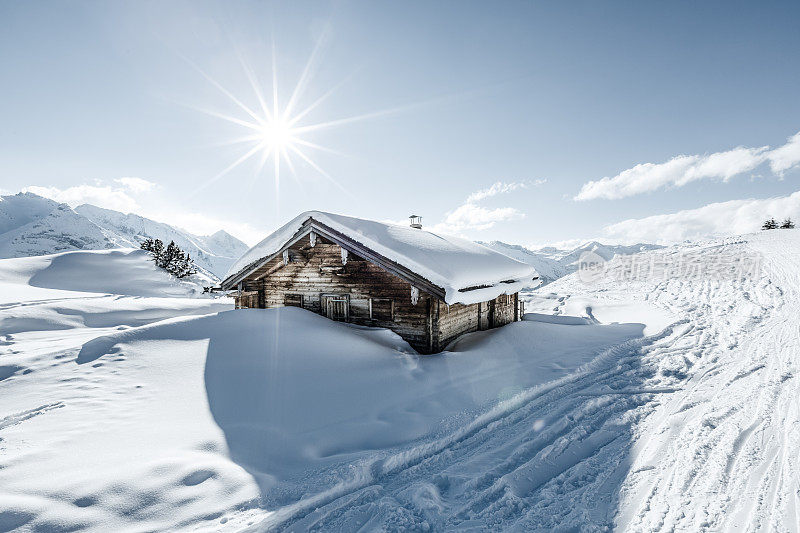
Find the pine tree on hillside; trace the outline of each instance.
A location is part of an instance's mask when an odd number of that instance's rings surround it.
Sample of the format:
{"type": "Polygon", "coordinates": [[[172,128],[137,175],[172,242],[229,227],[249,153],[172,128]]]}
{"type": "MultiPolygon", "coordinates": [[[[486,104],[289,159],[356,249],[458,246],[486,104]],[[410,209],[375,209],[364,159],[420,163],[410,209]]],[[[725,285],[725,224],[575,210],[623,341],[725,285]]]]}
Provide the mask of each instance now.
{"type": "Polygon", "coordinates": [[[150,252],[156,265],[171,274],[179,278],[182,278],[196,273],[197,271],[193,262],[189,255],[184,252],[172,240],[165,248],[163,242],[159,239],[152,239],[148,238],[139,246],[144,250],[150,252]]]}
{"type": "Polygon", "coordinates": [[[159,261],[164,252],[164,247],[163,242],[159,239],[155,239],[149,238],[141,243],[140,248],[149,252],[150,252],[156,262],[159,261]]]}
{"type": "Polygon", "coordinates": [[[166,247],[163,254],[161,255],[160,260],[156,261],[157,265],[162,268],[169,271],[176,260],[178,248],[174,241],[170,241],[170,242],[166,247]]]}
{"type": "Polygon", "coordinates": [[[155,240],[151,238],[149,238],[140,243],[140,249],[153,253],[154,247],[155,240]]]}
{"type": "Polygon", "coordinates": [[[186,277],[197,273],[194,263],[189,254],[185,254],[180,264],[180,269],[175,275],[179,278],[186,277]]]}
{"type": "Polygon", "coordinates": [[[776,220],[773,218],[771,218],[764,222],[762,226],[762,230],[769,230],[778,228],[778,224],[776,220]]]}
{"type": "Polygon", "coordinates": [[[783,222],[780,227],[782,229],[793,229],[796,227],[791,219],[787,217],[783,222]]]}

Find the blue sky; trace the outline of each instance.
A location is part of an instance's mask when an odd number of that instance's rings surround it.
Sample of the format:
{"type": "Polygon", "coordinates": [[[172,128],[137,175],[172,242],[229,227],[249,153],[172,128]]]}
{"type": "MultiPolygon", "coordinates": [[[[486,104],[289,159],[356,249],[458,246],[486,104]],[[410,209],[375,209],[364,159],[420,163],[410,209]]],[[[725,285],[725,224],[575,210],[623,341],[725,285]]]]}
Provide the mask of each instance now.
{"type": "Polygon", "coordinates": [[[84,201],[150,216],[203,233],[222,227],[251,242],[304,209],[318,209],[382,220],[401,220],[413,212],[424,216],[424,225],[478,239],[533,244],[579,239],[673,241],[702,234],[753,230],[763,216],[799,216],[800,137],[786,144],[800,129],[800,4],[785,2],[574,2],[399,2],[43,2],[6,1],[0,4],[0,118],[0,189],[5,193],[32,190],[75,205],[84,201]],[[222,145],[250,130],[200,110],[249,120],[247,114],[207,78],[214,80],[250,110],[260,107],[242,64],[249,65],[271,103],[274,47],[280,109],[284,107],[316,48],[309,82],[295,102],[299,111],[333,89],[298,125],[369,116],[303,134],[303,139],[335,151],[299,147],[329,178],[295,155],[294,176],[284,161],[278,193],[271,163],[257,173],[259,154],[218,178],[250,145],[222,145]]]}

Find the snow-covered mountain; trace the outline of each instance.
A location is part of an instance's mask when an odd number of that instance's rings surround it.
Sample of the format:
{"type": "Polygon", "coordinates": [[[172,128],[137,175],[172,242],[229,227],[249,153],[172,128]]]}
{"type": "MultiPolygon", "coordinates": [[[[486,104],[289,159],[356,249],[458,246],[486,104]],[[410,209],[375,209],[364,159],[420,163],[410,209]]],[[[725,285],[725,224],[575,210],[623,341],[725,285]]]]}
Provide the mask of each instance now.
{"type": "Polygon", "coordinates": [[[570,273],[558,261],[545,254],[533,251],[523,246],[510,244],[499,241],[493,241],[491,242],[480,243],[496,251],[522,262],[529,264],[535,268],[543,284],[549,283],[570,273]]]}
{"type": "Polygon", "coordinates": [[[222,230],[210,236],[198,236],[172,226],[133,214],[127,214],[86,204],[74,208],[31,193],[20,193],[15,195],[0,196],[0,258],[8,258],[43,255],[72,250],[106,249],[124,247],[138,248],[140,243],[147,238],[158,238],[166,242],[173,240],[192,257],[198,267],[215,277],[223,276],[231,264],[247,250],[248,246],[222,230]]]}
{"type": "Polygon", "coordinates": [[[592,241],[571,249],[562,249],[554,247],[545,247],[537,249],[530,249],[523,246],[510,244],[498,241],[480,243],[494,250],[535,267],[544,285],[576,271],[581,257],[585,252],[593,252],[608,261],[617,255],[629,255],[641,252],[662,248],[660,245],[641,243],[633,245],[610,245],[592,241]]]}
{"type": "Polygon", "coordinates": [[[103,249],[113,247],[100,228],[84,217],[74,212],[69,206],[29,193],[22,193],[12,196],[0,196],[0,258],[34,256],[79,249],[103,249]]]}
{"type": "Polygon", "coordinates": [[[127,214],[86,204],[74,208],[76,212],[96,224],[116,247],[138,247],[140,242],[147,238],[158,238],[165,242],[172,240],[192,257],[195,263],[219,277],[223,276],[234,261],[240,257],[248,248],[246,244],[222,230],[210,236],[197,236],[164,223],[158,222],[132,213],[127,214]]]}

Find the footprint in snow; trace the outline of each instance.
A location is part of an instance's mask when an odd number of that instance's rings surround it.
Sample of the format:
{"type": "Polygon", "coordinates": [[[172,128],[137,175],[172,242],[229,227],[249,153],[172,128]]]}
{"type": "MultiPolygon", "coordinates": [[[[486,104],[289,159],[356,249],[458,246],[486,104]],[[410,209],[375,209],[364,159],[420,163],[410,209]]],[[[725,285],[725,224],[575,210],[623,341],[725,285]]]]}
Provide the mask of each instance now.
{"type": "Polygon", "coordinates": [[[181,481],[183,485],[189,486],[193,486],[198,485],[202,483],[207,480],[216,476],[215,472],[211,470],[204,470],[206,469],[196,471],[184,477],[181,481]]]}

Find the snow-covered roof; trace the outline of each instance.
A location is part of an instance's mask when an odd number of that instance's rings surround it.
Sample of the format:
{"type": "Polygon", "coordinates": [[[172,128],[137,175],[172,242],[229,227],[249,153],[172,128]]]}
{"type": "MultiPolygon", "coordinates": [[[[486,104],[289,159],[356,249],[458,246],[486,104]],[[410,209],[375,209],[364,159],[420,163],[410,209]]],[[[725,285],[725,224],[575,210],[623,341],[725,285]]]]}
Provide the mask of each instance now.
{"type": "Polygon", "coordinates": [[[502,294],[512,294],[531,284],[537,274],[533,267],[471,241],[457,237],[438,234],[425,230],[317,211],[308,211],[299,215],[246,252],[231,268],[225,278],[224,286],[254,267],[262,259],[280,252],[309,219],[326,226],[385,258],[405,268],[443,290],[445,302],[449,304],[460,303],[469,304],[490,300],[502,294]]]}

